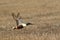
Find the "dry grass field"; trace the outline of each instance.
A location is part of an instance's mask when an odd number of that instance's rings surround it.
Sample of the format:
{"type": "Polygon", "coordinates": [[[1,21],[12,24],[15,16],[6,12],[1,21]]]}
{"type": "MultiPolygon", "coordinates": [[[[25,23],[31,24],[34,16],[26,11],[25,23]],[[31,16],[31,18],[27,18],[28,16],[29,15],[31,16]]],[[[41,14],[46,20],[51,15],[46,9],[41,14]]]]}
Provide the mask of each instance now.
{"type": "Polygon", "coordinates": [[[0,40],[60,40],[60,0],[0,0],[0,40]],[[22,29],[17,30],[19,29],[13,30],[12,29],[11,27],[15,27],[16,25],[16,24],[14,20],[11,15],[13,13],[17,14],[19,12],[22,17],[23,18],[25,22],[30,22],[34,25],[31,25],[27,26],[22,29]]]}

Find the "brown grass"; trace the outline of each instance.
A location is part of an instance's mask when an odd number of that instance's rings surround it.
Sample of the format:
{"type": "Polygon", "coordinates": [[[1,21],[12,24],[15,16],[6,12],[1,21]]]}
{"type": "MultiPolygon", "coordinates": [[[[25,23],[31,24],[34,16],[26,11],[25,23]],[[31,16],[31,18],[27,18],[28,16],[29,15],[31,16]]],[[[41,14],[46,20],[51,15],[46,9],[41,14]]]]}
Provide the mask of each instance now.
{"type": "Polygon", "coordinates": [[[0,0],[0,40],[60,40],[60,0],[0,0]],[[16,13],[14,14],[18,13],[19,11],[21,15],[24,20],[24,21],[33,23],[33,25],[28,26],[23,28],[23,29],[16,30],[12,30],[11,27],[16,26],[16,24],[14,20],[11,15],[11,13],[16,13]]]}

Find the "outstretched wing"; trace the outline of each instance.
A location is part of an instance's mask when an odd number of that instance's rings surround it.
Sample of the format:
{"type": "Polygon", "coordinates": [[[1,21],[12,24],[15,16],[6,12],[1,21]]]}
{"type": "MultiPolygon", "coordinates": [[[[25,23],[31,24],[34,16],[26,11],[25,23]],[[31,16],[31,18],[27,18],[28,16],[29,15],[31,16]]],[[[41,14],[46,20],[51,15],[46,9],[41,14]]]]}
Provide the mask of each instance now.
{"type": "Polygon", "coordinates": [[[20,14],[18,11],[17,18],[18,18],[20,14]]]}
{"type": "Polygon", "coordinates": [[[22,18],[19,12],[18,13],[16,17],[19,19],[23,19],[22,18]]]}
{"type": "Polygon", "coordinates": [[[15,17],[14,13],[12,13],[12,16],[15,21],[16,19],[16,15],[15,17]]]}

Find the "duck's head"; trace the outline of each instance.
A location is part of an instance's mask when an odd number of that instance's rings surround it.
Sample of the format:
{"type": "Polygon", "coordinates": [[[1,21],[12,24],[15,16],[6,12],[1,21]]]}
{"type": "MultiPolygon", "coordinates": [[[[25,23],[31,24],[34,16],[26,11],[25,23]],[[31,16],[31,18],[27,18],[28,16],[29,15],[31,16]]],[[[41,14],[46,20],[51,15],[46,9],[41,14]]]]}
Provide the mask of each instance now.
{"type": "Polygon", "coordinates": [[[28,23],[25,25],[32,25],[32,23],[28,23]]]}

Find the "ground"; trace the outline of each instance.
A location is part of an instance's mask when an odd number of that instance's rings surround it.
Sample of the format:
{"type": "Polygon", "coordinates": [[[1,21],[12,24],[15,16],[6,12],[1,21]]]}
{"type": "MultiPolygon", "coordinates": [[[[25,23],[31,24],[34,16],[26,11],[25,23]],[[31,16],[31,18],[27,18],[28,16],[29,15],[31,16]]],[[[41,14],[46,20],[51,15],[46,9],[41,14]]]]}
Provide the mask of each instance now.
{"type": "Polygon", "coordinates": [[[60,40],[60,0],[0,0],[0,40],[60,40]],[[11,14],[13,13],[17,14],[19,12],[21,16],[25,22],[29,22],[33,24],[34,25],[31,25],[27,26],[22,29],[21,29],[17,30],[19,29],[14,30],[11,28],[16,26],[15,20],[13,19],[11,14]]]}

